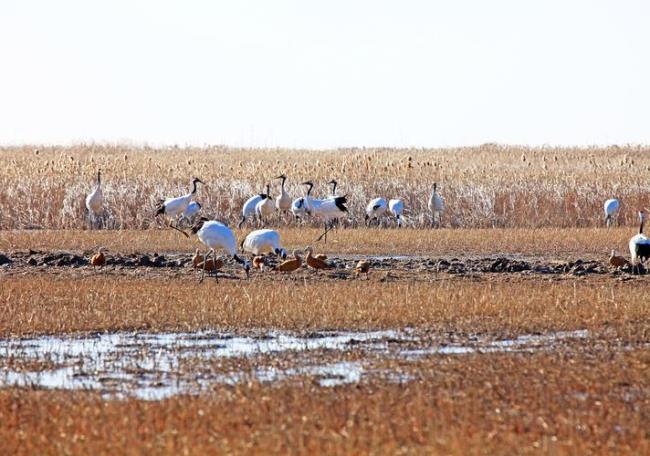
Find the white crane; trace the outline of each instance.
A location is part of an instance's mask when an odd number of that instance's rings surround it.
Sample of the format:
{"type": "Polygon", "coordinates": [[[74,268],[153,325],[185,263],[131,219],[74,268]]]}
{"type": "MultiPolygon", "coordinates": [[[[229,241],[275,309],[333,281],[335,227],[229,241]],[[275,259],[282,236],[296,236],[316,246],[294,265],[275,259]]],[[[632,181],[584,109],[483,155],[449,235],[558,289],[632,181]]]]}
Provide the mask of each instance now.
{"type": "Polygon", "coordinates": [[[188,205],[186,209],[183,213],[179,221],[183,220],[187,220],[188,223],[192,225],[194,217],[198,214],[201,209],[201,204],[196,201],[191,201],[188,205]]]}
{"type": "Polygon", "coordinates": [[[305,196],[295,199],[292,203],[291,207],[291,211],[295,218],[298,219],[307,215],[311,215],[311,208],[310,203],[312,199],[311,194],[314,184],[308,181],[300,184],[308,186],[308,190],[305,196]]]}
{"type": "Polygon", "coordinates": [[[438,227],[440,227],[442,219],[442,214],[444,210],[444,201],[441,196],[437,192],[437,183],[433,183],[433,191],[429,199],[428,206],[429,210],[432,215],[432,224],[435,224],[436,218],[438,219],[438,227]]]}
{"type": "Polygon", "coordinates": [[[291,209],[292,201],[291,197],[285,189],[285,184],[287,176],[283,174],[275,178],[277,179],[281,179],[281,188],[279,196],[276,199],[276,206],[278,210],[285,214],[291,209]]]}
{"type": "Polygon", "coordinates": [[[620,207],[620,203],[618,199],[613,198],[605,201],[604,205],[604,209],[606,226],[609,228],[613,222],[613,220],[618,212],[620,207]]]}
{"type": "Polygon", "coordinates": [[[371,223],[373,219],[376,219],[379,227],[380,217],[384,215],[387,210],[387,204],[385,198],[375,198],[370,201],[366,207],[365,211],[366,213],[365,218],[366,224],[371,223]]]}
{"type": "Polygon", "coordinates": [[[204,256],[204,265],[201,276],[200,281],[203,281],[205,270],[205,266],[208,261],[209,255],[212,254],[214,263],[216,264],[216,249],[223,251],[241,265],[245,272],[248,279],[250,268],[250,262],[240,258],[237,254],[236,238],[232,230],[223,223],[216,221],[209,221],[204,216],[199,221],[193,225],[191,229],[192,233],[196,234],[201,242],[210,249],[204,256]]]}
{"type": "Polygon", "coordinates": [[[635,271],[639,272],[639,263],[645,262],[650,256],[650,240],[643,233],[645,215],[644,211],[639,211],[639,218],[640,222],[639,233],[632,237],[629,242],[629,249],[631,257],[631,262],[635,271]]]}
{"type": "Polygon", "coordinates": [[[98,218],[101,214],[103,209],[103,195],[101,187],[101,170],[99,170],[97,174],[97,178],[96,185],[93,191],[89,194],[87,196],[85,200],[85,204],[89,214],[91,225],[94,225],[98,218]]]}
{"type": "Polygon", "coordinates": [[[248,234],[241,244],[241,248],[243,252],[258,255],[270,252],[275,254],[283,259],[286,258],[286,251],[280,244],[280,235],[277,230],[267,229],[259,229],[248,234]]]}
{"type": "Polygon", "coordinates": [[[264,198],[257,203],[255,207],[255,213],[259,221],[264,225],[264,218],[272,215],[275,211],[276,207],[273,199],[270,194],[270,185],[267,184],[267,191],[264,198]]]}
{"type": "Polygon", "coordinates": [[[238,225],[238,229],[242,227],[248,217],[256,216],[256,207],[259,202],[267,198],[268,194],[260,193],[249,198],[244,204],[242,208],[242,219],[238,225]]]}
{"type": "Polygon", "coordinates": [[[404,203],[402,199],[391,199],[388,203],[388,209],[391,214],[396,217],[398,227],[401,227],[402,219],[402,215],[404,208],[404,203]]]}
{"type": "Polygon", "coordinates": [[[170,218],[169,223],[169,227],[181,232],[186,236],[189,237],[189,235],[176,226],[172,226],[173,219],[183,215],[191,202],[193,197],[197,190],[197,183],[204,183],[198,178],[194,178],[192,181],[192,191],[185,195],[174,198],[168,198],[164,200],[159,200],[157,207],[156,216],[160,215],[164,215],[170,218]]]}
{"type": "MultiPolygon", "coordinates": [[[[345,204],[347,203],[347,195],[344,196],[332,196],[325,199],[317,199],[309,197],[308,202],[308,208],[313,216],[323,220],[325,227],[324,231],[317,240],[318,241],[324,237],[327,242],[327,234],[335,225],[341,217],[345,216],[348,211],[348,209],[345,204]]],[[[310,192],[313,185],[313,183],[307,181],[306,185],[310,185],[310,192]]]]}

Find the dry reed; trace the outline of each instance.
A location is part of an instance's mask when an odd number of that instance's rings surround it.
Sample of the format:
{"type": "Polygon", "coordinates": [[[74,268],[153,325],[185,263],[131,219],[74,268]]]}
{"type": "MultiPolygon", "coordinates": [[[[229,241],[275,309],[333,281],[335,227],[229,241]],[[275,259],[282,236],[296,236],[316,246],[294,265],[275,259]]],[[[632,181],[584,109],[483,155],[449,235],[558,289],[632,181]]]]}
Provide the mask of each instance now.
{"type": "MultiPolygon", "coordinates": [[[[404,198],[410,226],[427,227],[430,221],[426,204],[433,184],[437,181],[447,206],[442,225],[450,227],[587,227],[603,225],[602,202],[615,195],[623,200],[620,222],[635,224],[636,210],[650,203],[644,176],[650,168],[650,155],[645,147],[573,148],[526,148],[487,144],[479,147],[455,149],[350,149],[330,151],[305,151],[272,149],[244,150],[221,147],[156,149],[125,146],[103,146],[90,144],[71,147],[7,147],[0,149],[0,229],[41,228],[53,229],[86,227],[83,198],[93,187],[96,170],[103,170],[108,227],[138,229],[159,226],[153,215],[156,199],[187,193],[191,176],[199,176],[208,184],[196,195],[207,214],[233,223],[239,219],[243,202],[250,196],[263,190],[265,184],[282,171],[289,176],[288,189],[295,198],[305,191],[297,184],[309,178],[316,181],[316,196],[326,195],[325,183],[334,177],[338,180],[340,193],[348,194],[353,224],[362,222],[363,207],[372,197],[404,198]]],[[[272,193],[277,196],[279,186],[275,180],[272,193]]]]}

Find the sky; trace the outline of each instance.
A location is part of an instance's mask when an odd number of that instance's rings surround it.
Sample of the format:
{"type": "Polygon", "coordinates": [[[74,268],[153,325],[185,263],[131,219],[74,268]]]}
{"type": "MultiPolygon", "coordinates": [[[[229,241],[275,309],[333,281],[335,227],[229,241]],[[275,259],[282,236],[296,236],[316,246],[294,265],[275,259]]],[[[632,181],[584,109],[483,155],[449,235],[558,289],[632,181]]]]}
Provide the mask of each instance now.
{"type": "Polygon", "coordinates": [[[98,142],[162,145],[226,145],[242,147],[326,148],[363,146],[438,147],[474,145],[489,142],[530,145],[650,144],[650,2],[643,0],[508,0],[404,1],[327,0],[170,1],[150,0],[3,0],[0,4],[0,144],[62,144],[98,142]]]}

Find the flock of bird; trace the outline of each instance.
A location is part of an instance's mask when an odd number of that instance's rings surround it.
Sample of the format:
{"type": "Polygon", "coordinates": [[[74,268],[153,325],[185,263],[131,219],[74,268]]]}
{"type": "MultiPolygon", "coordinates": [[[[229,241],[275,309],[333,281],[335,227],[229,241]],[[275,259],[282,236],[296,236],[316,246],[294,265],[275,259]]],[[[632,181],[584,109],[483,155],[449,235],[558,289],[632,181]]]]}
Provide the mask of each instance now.
{"type": "MultiPolygon", "coordinates": [[[[158,200],[155,216],[162,215],[168,218],[168,226],[189,237],[179,226],[184,220],[191,224],[191,231],[208,249],[205,255],[200,255],[197,249],[194,260],[195,266],[200,265],[202,270],[201,281],[205,272],[213,272],[219,269],[224,263],[216,257],[216,250],[223,251],[243,267],[248,277],[251,266],[262,270],[266,266],[262,256],[265,252],[275,254],[284,261],[275,267],[276,271],[287,272],[296,270],[302,266],[301,251],[293,251],[293,258],[287,259],[286,250],[281,246],[279,232],[271,229],[258,229],[249,234],[240,244],[241,252],[253,255],[252,263],[239,256],[234,232],[224,223],[198,216],[202,206],[193,199],[197,191],[197,184],[204,184],[198,177],[191,180],[192,190],[186,195],[158,200]]],[[[280,180],[280,193],[274,200],[270,192],[270,184],[266,184],[266,192],[252,196],[243,204],[239,229],[250,219],[254,218],[263,226],[266,220],[278,212],[282,214],[291,214],[298,220],[311,215],[324,223],[324,231],[317,240],[327,239],[327,234],[347,212],[347,195],[340,196],[336,194],[337,180],[330,180],[331,192],[326,198],[320,199],[312,196],[314,185],[310,180],[301,183],[307,188],[304,196],[292,199],[285,187],[287,176],[282,174],[274,178],[280,180]]],[[[376,221],[378,225],[381,218],[387,215],[395,217],[398,227],[402,226],[404,201],[400,198],[387,200],[380,197],[371,200],[365,208],[366,225],[376,221]]],[[[641,264],[650,258],[650,240],[643,233],[645,212],[639,211],[640,231],[629,240],[629,247],[632,264],[637,272],[641,264]]],[[[92,222],[103,209],[103,198],[101,186],[101,171],[98,171],[95,189],[86,197],[86,206],[92,222]]],[[[434,225],[440,226],[441,218],[445,207],[443,198],[437,192],[435,182],[428,203],[434,225]]],[[[620,207],[619,199],[612,198],[604,202],[605,223],[608,228],[613,224],[620,207]]],[[[323,257],[313,256],[313,250],[309,247],[304,250],[307,265],[316,269],[328,269],[328,264],[323,257]]],[[[620,267],[629,263],[624,258],[617,256],[613,250],[609,261],[612,266],[620,267]]],[[[370,265],[362,260],[354,270],[358,273],[367,273],[370,265]]],[[[93,266],[106,260],[101,249],[91,260],[93,266]]]]}
{"type": "MultiPolygon", "coordinates": [[[[195,268],[201,269],[201,282],[206,272],[213,273],[217,279],[216,271],[223,267],[224,262],[217,257],[216,251],[222,251],[243,267],[248,278],[251,267],[263,270],[267,264],[263,255],[268,253],[276,255],[283,261],[272,269],[281,272],[291,272],[300,268],[303,263],[300,250],[293,250],[293,258],[287,259],[287,252],[281,245],[279,232],[272,229],[259,229],[248,234],[239,246],[241,252],[253,255],[252,262],[239,255],[235,235],[232,229],[222,222],[201,217],[196,220],[201,208],[200,204],[192,199],[197,192],[197,184],[204,184],[199,178],[193,178],[191,182],[192,189],[187,195],[157,201],[155,216],[163,215],[168,218],[168,226],[189,237],[189,234],[178,226],[184,220],[192,223],[190,230],[209,250],[203,255],[196,251],[192,261],[195,268]]],[[[323,199],[318,199],[311,196],[314,184],[309,181],[302,184],[308,187],[305,196],[292,200],[284,187],[287,178],[284,174],[277,177],[281,182],[281,192],[274,202],[270,194],[270,185],[266,185],[266,193],[254,195],[245,202],[242,211],[241,227],[249,217],[255,217],[261,224],[278,211],[285,214],[290,212],[298,219],[309,215],[319,217],[325,223],[325,231],[318,239],[327,238],[327,233],[348,210],[346,206],[347,196],[336,196],[337,181],[333,180],[328,183],[332,188],[331,195],[323,199]]],[[[366,210],[366,221],[378,219],[388,211],[395,216],[400,227],[404,206],[403,201],[399,199],[390,200],[388,205],[382,197],[371,200],[366,210]]],[[[100,171],[97,175],[96,186],[86,199],[86,206],[92,222],[98,217],[103,208],[103,200],[100,171]]],[[[329,269],[333,267],[324,255],[314,255],[311,246],[304,250],[306,266],[315,269],[329,269]]],[[[444,207],[442,198],[435,193],[437,187],[434,183],[434,193],[431,198],[430,206],[440,215],[444,207]]],[[[89,261],[93,267],[102,266],[106,263],[105,249],[101,248],[89,261]]],[[[355,274],[369,273],[370,263],[366,260],[360,260],[354,268],[355,274]]]]}

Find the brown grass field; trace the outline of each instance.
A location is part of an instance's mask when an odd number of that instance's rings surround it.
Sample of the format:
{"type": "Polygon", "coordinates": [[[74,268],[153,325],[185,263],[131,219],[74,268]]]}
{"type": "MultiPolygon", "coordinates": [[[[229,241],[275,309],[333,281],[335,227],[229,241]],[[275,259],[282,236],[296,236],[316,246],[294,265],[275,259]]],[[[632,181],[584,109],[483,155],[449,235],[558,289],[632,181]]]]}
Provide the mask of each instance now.
{"type": "Polygon", "coordinates": [[[208,280],[199,286],[194,276],[169,280],[99,276],[83,279],[44,275],[5,278],[0,293],[3,311],[0,315],[0,336],[14,336],[89,331],[144,330],[196,330],[204,328],[218,328],[226,330],[253,330],[259,328],[279,328],[299,331],[317,329],[363,329],[416,327],[435,332],[515,334],[580,329],[584,328],[611,333],[628,341],[647,341],[650,337],[650,305],[645,297],[650,290],[646,282],[621,282],[590,279],[584,281],[568,280],[563,281],[502,279],[490,280],[452,279],[429,283],[382,282],[361,280],[343,283],[292,281],[276,281],[208,280]]]}
{"type": "MultiPolygon", "coordinates": [[[[443,229],[437,230],[389,229],[339,229],[328,235],[328,243],[315,241],[323,231],[316,228],[279,228],[282,241],[289,253],[295,248],[302,249],[310,244],[320,252],[341,254],[364,255],[443,255],[450,256],[516,254],[555,259],[608,258],[612,249],[616,249],[618,253],[629,257],[628,246],[629,238],[638,232],[638,226],[608,229],[601,228],[563,229],[556,228],[534,229],[443,229]]],[[[29,250],[55,251],[63,250],[90,252],[103,245],[113,253],[129,254],[143,252],[174,253],[192,253],[196,248],[205,249],[195,235],[188,239],[172,229],[154,230],[58,230],[0,231],[0,251],[29,250]]],[[[239,240],[253,229],[245,228],[234,232],[239,240]]]]}
{"type": "Polygon", "coordinates": [[[650,418],[650,351],[626,351],[614,354],[600,350],[586,350],[576,355],[549,353],[505,355],[481,355],[427,360],[414,367],[420,374],[420,379],[403,384],[378,383],[323,389],[304,377],[297,385],[279,384],[268,386],[252,383],[236,387],[222,387],[200,397],[178,397],[158,402],[138,401],[106,401],[89,393],[0,390],[0,439],[7,454],[86,454],[91,453],[154,454],[312,454],[647,454],[650,450],[647,422],[650,418]]]}
{"type": "MultiPolygon", "coordinates": [[[[255,272],[248,281],[231,263],[221,278],[198,283],[196,272],[187,267],[163,268],[109,266],[104,268],[11,264],[0,266],[0,339],[15,339],[40,335],[78,335],[99,332],[149,332],[215,330],[235,334],[258,334],[273,330],[304,334],[326,330],[409,329],[428,342],[441,346],[451,341],[482,341],[587,329],[587,337],[536,351],[485,352],[453,356],[437,354],[411,360],[369,357],[369,364],[406,373],[411,380],[398,383],[372,375],[357,383],[324,388],[310,374],[263,384],[254,378],[231,387],[221,383],[196,396],[181,395],[162,400],[110,399],[92,391],[0,386],[0,446],[3,454],[309,454],[650,454],[650,286],[646,277],[610,270],[587,274],[478,273],[452,274],[421,266],[408,269],[405,259],[399,268],[372,271],[368,280],[354,278],[348,269],[325,273],[303,270],[291,275],[255,272]]],[[[196,195],[206,213],[236,226],[242,202],[284,171],[293,196],[303,195],[297,183],[313,178],[318,196],[326,194],[325,182],[337,178],[340,194],[349,194],[351,227],[330,232],[327,244],[315,241],[322,229],[276,221],[286,250],[309,246],[354,265],[356,258],[409,255],[440,259],[507,256],[548,263],[582,260],[605,264],[612,248],[628,257],[627,240],[638,231],[636,211],[650,205],[643,176],[650,168],[650,150],[642,147],[572,149],[507,147],[489,144],[474,148],[439,150],[358,149],[331,151],[130,148],[125,146],[7,147],[0,150],[0,254],[25,255],[67,251],[88,257],[102,245],[109,255],[191,255],[200,242],[165,228],[152,215],[157,198],[185,194],[192,175],[207,182],[196,195]],[[409,228],[362,228],[363,207],[374,196],[405,199],[409,228]],[[100,167],[103,173],[107,230],[89,230],[83,202],[100,167]],[[429,229],[427,202],[433,182],[437,182],[447,205],[441,229],[429,229]],[[617,228],[604,229],[602,203],[614,195],[623,201],[617,228]]],[[[213,364],[196,362],[182,366],[187,375],[216,373],[227,364],[247,369],[292,362],[285,355],[234,359],[213,364]]],[[[11,367],[35,372],[53,367],[51,358],[27,359],[0,352],[0,374],[11,367]]],[[[344,352],[315,352],[324,360],[344,360],[367,356],[352,347],[344,352]]],[[[235,229],[238,240],[253,228],[235,229]]]]}

